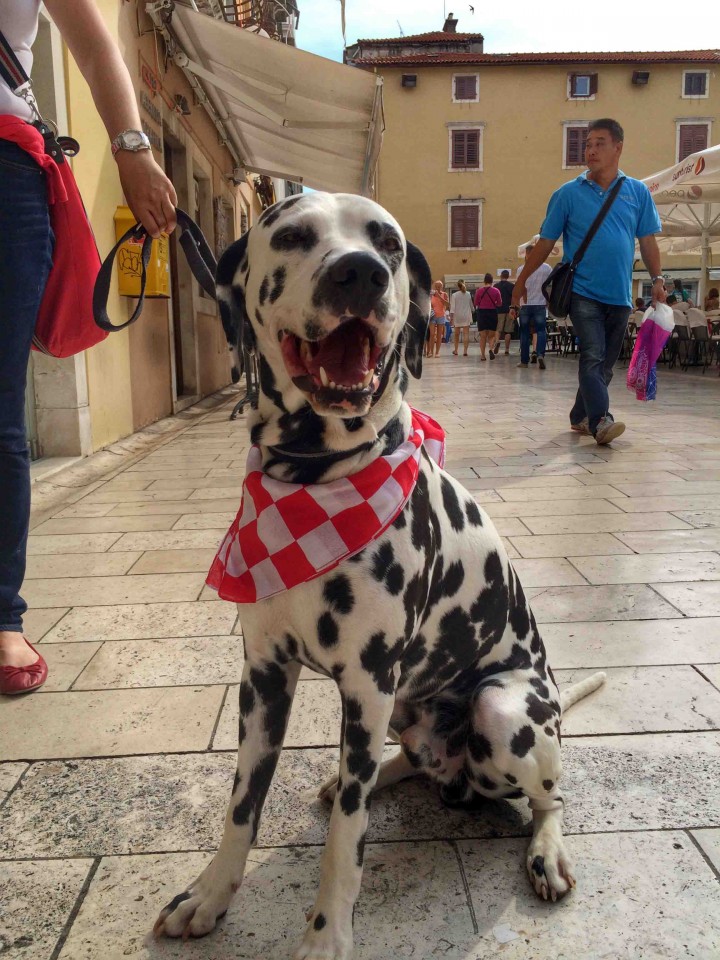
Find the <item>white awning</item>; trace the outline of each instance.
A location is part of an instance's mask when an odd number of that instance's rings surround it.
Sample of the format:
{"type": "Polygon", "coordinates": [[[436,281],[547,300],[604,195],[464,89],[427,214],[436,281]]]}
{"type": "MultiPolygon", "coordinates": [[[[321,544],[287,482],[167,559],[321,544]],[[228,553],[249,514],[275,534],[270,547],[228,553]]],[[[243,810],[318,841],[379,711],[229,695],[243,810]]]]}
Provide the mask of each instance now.
{"type": "Polygon", "coordinates": [[[246,170],[301,183],[314,189],[370,195],[382,136],[382,80],[374,74],[305,52],[283,43],[259,36],[174,2],[170,19],[165,11],[162,25],[180,47],[175,61],[198,78],[211,95],[236,152],[246,170]]]}

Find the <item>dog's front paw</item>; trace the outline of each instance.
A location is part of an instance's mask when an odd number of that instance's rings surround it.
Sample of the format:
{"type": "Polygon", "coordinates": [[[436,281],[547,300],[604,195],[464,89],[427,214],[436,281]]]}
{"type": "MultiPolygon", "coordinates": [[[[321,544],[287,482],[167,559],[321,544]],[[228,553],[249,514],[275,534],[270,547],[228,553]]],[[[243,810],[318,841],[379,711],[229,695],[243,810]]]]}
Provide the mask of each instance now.
{"type": "Polygon", "coordinates": [[[563,843],[535,838],[529,847],[526,864],[529,878],[537,894],[545,900],[549,899],[554,902],[561,898],[576,886],[573,864],[566,852],[563,843]]]}
{"type": "Polygon", "coordinates": [[[338,777],[334,776],[322,785],[317,796],[322,800],[329,803],[334,803],[337,792],[338,782],[338,777]]]}
{"type": "Polygon", "coordinates": [[[321,912],[314,915],[314,919],[310,920],[301,945],[294,955],[293,960],[350,960],[353,949],[352,920],[333,922],[321,912]]]}
{"type": "Polygon", "coordinates": [[[212,932],[218,922],[226,913],[233,896],[240,884],[219,877],[220,871],[211,863],[195,882],[185,891],[174,898],[161,912],[153,928],[153,933],[156,938],[164,936],[175,938],[180,937],[186,940],[192,937],[202,937],[212,932]]]}

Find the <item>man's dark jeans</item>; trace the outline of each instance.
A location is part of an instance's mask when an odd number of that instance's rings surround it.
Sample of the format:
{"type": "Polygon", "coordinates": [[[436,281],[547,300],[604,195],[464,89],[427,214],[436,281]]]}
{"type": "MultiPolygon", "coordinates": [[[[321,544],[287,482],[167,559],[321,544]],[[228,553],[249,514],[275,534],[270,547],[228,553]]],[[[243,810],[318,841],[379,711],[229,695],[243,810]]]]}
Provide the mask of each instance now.
{"type": "Polygon", "coordinates": [[[579,367],[579,388],[574,405],[570,413],[570,424],[578,424],[587,417],[590,431],[594,434],[602,417],[610,417],[608,386],[612,379],[614,365],[620,353],[631,308],[623,305],[611,305],[573,294],[571,303],[570,316],[574,333],[579,339],[580,350],[579,367]]]}
{"type": "Polygon", "coordinates": [[[24,578],[30,510],[29,458],[25,427],[25,388],[28,363],[34,326],[52,261],[53,237],[49,220],[45,175],[34,161],[15,144],[0,139],[0,631],[22,631],[22,617],[27,608],[19,593],[24,578]]]}
{"type": "Polygon", "coordinates": [[[537,353],[538,357],[544,357],[546,346],[546,328],[547,314],[545,305],[523,305],[520,310],[519,320],[520,330],[520,354],[521,362],[525,364],[529,363],[531,338],[530,325],[533,324],[537,338],[537,353]]]}

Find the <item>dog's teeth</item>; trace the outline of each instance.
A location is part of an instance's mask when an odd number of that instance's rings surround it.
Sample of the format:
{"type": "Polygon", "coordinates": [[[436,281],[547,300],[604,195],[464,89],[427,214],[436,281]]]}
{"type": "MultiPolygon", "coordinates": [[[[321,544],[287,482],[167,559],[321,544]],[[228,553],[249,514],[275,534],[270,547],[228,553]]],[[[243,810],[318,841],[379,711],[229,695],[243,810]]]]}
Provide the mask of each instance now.
{"type": "Polygon", "coordinates": [[[329,384],[328,384],[331,389],[337,389],[337,386],[334,381],[329,381],[329,384]]]}
{"type": "Polygon", "coordinates": [[[370,354],[370,343],[369,338],[365,337],[362,346],[364,359],[366,366],[368,362],[370,354]]]}
{"type": "Polygon", "coordinates": [[[368,387],[372,380],[374,375],[374,371],[369,370],[362,382],[361,387],[368,387]]]}
{"type": "Polygon", "coordinates": [[[328,387],[329,383],[329,379],[325,369],[321,366],[319,369],[319,375],[322,383],[324,387],[328,387]]]}

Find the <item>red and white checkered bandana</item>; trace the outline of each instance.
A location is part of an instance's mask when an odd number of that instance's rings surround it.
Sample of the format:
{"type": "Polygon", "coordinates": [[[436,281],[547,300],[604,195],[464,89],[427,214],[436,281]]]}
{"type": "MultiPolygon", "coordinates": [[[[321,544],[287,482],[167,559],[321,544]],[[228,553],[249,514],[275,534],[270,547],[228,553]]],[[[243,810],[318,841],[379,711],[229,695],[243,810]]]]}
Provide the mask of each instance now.
{"type": "Polygon", "coordinates": [[[323,484],[295,484],[273,479],[262,472],[260,449],[254,446],[249,453],[240,509],[220,547],[208,575],[207,584],[216,590],[221,598],[239,603],[254,603],[311,580],[329,571],[379,537],[397,517],[411,494],[419,472],[421,446],[442,467],[444,463],[445,437],[443,429],[429,416],[411,408],[412,418],[410,436],[392,454],[379,457],[358,473],[323,484]]]}

